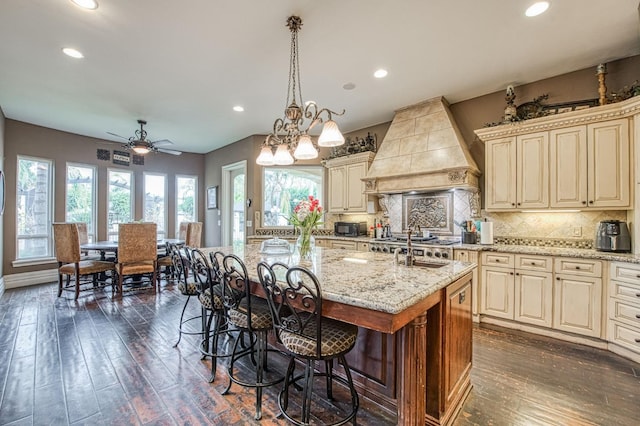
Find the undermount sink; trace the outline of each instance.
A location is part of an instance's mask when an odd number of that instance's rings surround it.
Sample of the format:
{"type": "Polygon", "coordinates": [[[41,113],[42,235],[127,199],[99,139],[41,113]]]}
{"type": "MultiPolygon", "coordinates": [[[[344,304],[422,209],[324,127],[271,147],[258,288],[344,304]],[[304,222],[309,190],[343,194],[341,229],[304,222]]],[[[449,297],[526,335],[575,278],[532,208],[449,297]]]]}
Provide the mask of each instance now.
{"type": "Polygon", "coordinates": [[[419,260],[414,260],[413,266],[419,267],[432,268],[440,268],[446,266],[446,263],[440,263],[430,262],[419,260]]]}

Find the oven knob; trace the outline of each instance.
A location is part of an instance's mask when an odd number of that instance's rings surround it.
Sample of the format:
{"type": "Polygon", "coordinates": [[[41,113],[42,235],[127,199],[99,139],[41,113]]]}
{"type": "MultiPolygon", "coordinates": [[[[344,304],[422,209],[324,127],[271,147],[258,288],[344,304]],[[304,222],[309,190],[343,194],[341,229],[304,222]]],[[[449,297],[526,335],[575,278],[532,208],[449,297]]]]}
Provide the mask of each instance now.
{"type": "Polygon", "coordinates": [[[389,248],[387,247],[383,247],[382,250],[382,252],[387,253],[385,252],[389,252],[389,248]]]}
{"type": "Polygon", "coordinates": [[[427,257],[432,257],[433,255],[434,254],[430,251],[428,251],[425,253],[427,257]]]}
{"type": "Polygon", "coordinates": [[[441,257],[441,253],[439,252],[437,252],[433,255],[436,255],[434,256],[439,258],[441,257]]]}
{"type": "Polygon", "coordinates": [[[449,257],[448,253],[444,252],[443,254],[442,252],[442,258],[446,258],[445,259],[449,257]]]}
{"type": "Polygon", "coordinates": [[[377,248],[376,246],[376,251],[379,252],[383,251],[382,250],[382,249],[379,245],[377,248]]]}

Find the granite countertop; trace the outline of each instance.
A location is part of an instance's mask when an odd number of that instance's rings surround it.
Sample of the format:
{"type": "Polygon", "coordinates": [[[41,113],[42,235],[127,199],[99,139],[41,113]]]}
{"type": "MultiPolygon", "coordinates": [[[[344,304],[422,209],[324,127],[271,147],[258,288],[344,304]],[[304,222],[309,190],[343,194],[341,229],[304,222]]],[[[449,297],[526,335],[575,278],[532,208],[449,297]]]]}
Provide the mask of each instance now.
{"type": "Polygon", "coordinates": [[[468,244],[458,244],[451,246],[455,249],[460,249],[476,251],[488,251],[521,254],[543,255],[568,257],[603,260],[608,261],[616,261],[632,263],[640,263],[640,256],[634,254],[603,252],[597,251],[593,249],[566,248],[556,247],[497,244],[490,245],[468,244]]]}
{"type": "MultiPolygon", "coordinates": [[[[357,237],[350,237],[330,235],[313,234],[314,238],[319,239],[324,239],[344,241],[364,242],[368,243],[372,241],[372,237],[364,235],[357,237]]],[[[246,238],[259,241],[275,238],[273,235],[251,235],[246,238]]],[[[289,236],[278,236],[278,238],[288,240],[295,240],[299,235],[291,235],[289,236]]]]}
{"type": "MultiPolygon", "coordinates": [[[[475,269],[476,264],[456,261],[440,261],[445,266],[438,268],[408,267],[401,265],[394,265],[393,255],[385,253],[362,252],[339,249],[330,249],[317,247],[312,261],[306,265],[316,274],[322,287],[324,299],[396,315],[475,269]]],[[[264,260],[270,263],[278,261],[293,265],[298,263],[299,258],[295,255],[270,255],[260,253],[260,244],[250,244],[231,247],[205,248],[204,252],[219,250],[225,253],[234,253],[244,260],[251,279],[257,281],[257,264],[264,260]]]]}

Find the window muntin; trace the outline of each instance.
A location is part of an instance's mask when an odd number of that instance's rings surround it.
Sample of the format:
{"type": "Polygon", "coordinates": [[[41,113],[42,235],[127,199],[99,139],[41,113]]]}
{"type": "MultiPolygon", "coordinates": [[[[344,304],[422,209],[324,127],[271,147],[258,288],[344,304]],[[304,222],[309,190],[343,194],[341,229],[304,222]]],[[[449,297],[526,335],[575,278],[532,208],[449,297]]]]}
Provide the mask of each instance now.
{"type": "Polygon", "coordinates": [[[87,165],[67,163],[66,176],[66,192],[65,217],[67,222],[83,222],[87,223],[87,232],[89,241],[95,241],[96,229],[96,168],[92,166],[87,165]]]}
{"type": "Polygon", "coordinates": [[[108,169],[108,183],[107,202],[108,206],[107,217],[107,239],[111,241],[116,241],[118,237],[118,227],[120,223],[127,223],[133,220],[133,199],[134,190],[133,173],[129,171],[113,169],[108,169]]]}
{"type": "Polygon", "coordinates": [[[276,227],[291,226],[287,220],[297,203],[310,195],[320,200],[320,205],[324,207],[322,200],[324,168],[320,166],[296,166],[292,167],[263,167],[263,227],[276,227]]]}
{"type": "Polygon", "coordinates": [[[166,234],[167,215],[166,198],[166,184],[167,178],[164,174],[144,173],[144,183],[143,220],[146,222],[152,222],[157,224],[157,230],[158,238],[165,238],[166,234]]]}
{"type": "Polygon", "coordinates": [[[34,157],[17,156],[18,170],[16,194],[16,243],[17,247],[16,254],[17,259],[28,259],[49,257],[53,256],[53,238],[52,234],[53,208],[53,161],[34,157]]]}
{"type": "Polygon", "coordinates": [[[179,224],[182,222],[192,222],[197,221],[197,176],[192,176],[178,175],[176,178],[176,188],[175,192],[176,202],[176,222],[175,224],[176,236],[179,231],[179,224]]]}

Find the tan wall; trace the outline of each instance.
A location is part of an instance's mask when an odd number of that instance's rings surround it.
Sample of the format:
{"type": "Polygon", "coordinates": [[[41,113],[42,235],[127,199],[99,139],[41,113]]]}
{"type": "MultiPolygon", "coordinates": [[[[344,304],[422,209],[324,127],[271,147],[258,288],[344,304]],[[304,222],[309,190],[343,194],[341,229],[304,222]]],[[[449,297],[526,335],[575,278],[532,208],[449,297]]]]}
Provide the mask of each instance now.
{"type": "Polygon", "coordinates": [[[16,219],[15,210],[16,196],[17,156],[22,155],[54,160],[54,221],[65,221],[65,185],[66,163],[71,162],[97,166],[98,176],[98,240],[106,239],[107,168],[118,168],[134,171],[135,197],[134,219],[142,218],[143,182],[143,172],[163,173],[167,175],[167,221],[167,236],[175,236],[175,174],[194,175],[198,177],[199,187],[198,219],[204,218],[204,155],[184,153],[179,156],[159,153],[145,155],[145,165],[116,166],[110,161],[98,160],[96,153],[98,148],[110,150],[119,149],[119,145],[102,140],[55,130],[13,120],[6,120],[5,137],[5,167],[7,179],[7,206],[3,219],[7,226],[4,235],[4,249],[3,263],[6,274],[22,273],[51,268],[51,265],[13,268],[11,263],[15,258],[16,219]]]}
{"type": "MultiPolygon", "coordinates": [[[[5,155],[4,157],[5,149],[5,124],[6,120],[3,111],[0,105],[0,171],[4,174],[5,155]]],[[[5,214],[0,217],[0,259],[4,259],[4,226],[5,214]]],[[[4,275],[3,262],[0,262],[0,280],[4,275]]],[[[0,295],[2,294],[0,291],[0,295]]]]}

